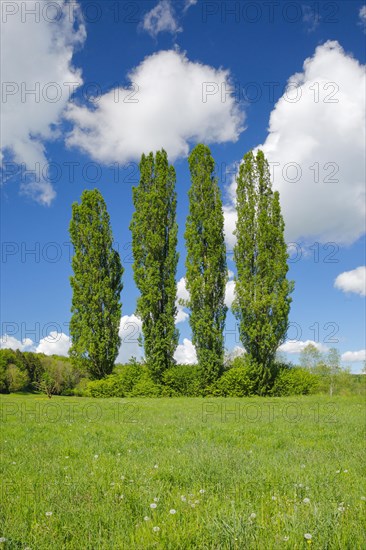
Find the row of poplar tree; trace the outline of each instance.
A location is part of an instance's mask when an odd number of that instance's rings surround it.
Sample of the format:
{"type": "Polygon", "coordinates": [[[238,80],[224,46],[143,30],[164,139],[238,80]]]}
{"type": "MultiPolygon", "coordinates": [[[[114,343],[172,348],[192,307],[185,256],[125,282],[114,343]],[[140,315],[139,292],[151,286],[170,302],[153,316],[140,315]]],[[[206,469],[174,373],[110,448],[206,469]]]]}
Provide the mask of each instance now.
{"type": "MultiPolygon", "coordinates": [[[[234,258],[236,265],[234,312],[238,320],[241,341],[251,361],[259,392],[271,379],[276,350],[286,336],[293,283],[287,279],[288,257],[278,192],[272,190],[269,167],[263,153],[259,150],[255,156],[252,151],[245,155],[238,172],[236,198],[237,219],[234,258]]],[[[175,364],[173,356],[178,343],[179,334],[175,324],[177,289],[176,275],[178,260],[176,211],[177,205],[175,168],[169,163],[166,151],[162,150],[155,154],[141,155],[139,184],[133,188],[134,211],[131,223],[134,279],[140,294],[137,303],[136,313],[141,320],[145,358],[153,380],[160,384],[164,371],[175,364]]],[[[101,378],[112,371],[121,342],[119,333],[123,268],[118,252],[113,249],[113,239],[108,212],[102,194],[97,189],[83,191],[80,204],[73,203],[70,233],[74,249],[71,283],[73,291],[70,330],[72,342],[70,356],[77,363],[84,362],[92,378],[101,378]]],[[[189,320],[203,387],[210,385],[222,375],[224,360],[224,328],[227,311],[225,304],[225,289],[228,277],[224,236],[224,219],[221,196],[213,158],[207,145],[198,144],[189,155],[191,186],[189,192],[189,214],[186,222],[185,239],[186,248],[185,277],[189,298],[184,304],[190,311],[189,320]]]]}

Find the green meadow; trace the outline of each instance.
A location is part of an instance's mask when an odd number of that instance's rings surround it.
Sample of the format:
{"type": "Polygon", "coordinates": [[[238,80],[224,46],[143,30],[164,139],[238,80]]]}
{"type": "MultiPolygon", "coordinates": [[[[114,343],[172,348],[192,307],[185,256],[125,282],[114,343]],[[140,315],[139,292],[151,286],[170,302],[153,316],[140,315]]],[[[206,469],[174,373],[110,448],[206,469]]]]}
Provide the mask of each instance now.
{"type": "Polygon", "coordinates": [[[10,394],[1,396],[1,484],[0,548],[41,550],[46,549],[167,549],[171,550],[190,549],[349,549],[366,549],[365,402],[363,397],[341,397],[307,396],[282,398],[202,399],[198,398],[120,399],[101,399],[10,394]]]}

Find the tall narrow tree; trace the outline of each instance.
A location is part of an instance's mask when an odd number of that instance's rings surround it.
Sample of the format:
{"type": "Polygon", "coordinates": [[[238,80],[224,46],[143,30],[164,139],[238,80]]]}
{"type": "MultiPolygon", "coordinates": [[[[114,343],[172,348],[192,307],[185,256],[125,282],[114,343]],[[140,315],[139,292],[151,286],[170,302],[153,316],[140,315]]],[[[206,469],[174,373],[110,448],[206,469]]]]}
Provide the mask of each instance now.
{"type": "Polygon", "coordinates": [[[145,357],[154,381],[160,382],[164,371],[175,363],[173,357],[178,341],[178,332],[175,326],[176,306],[176,272],[178,260],[177,245],[176,201],[175,183],[176,179],[174,167],[169,165],[166,152],[162,150],[154,154],[142,155],[140,166],[140,181],[138,186],[133,188],[133,198],[135,209],[130,227],[132,234],[132,245],[134,260],[134,278],[140,293],[137,303],[137,315],[141,318],[145,357]]]}
{"type": "Polygon", "coordinates": [[[246,154],[240,167],[237,182],[237,220],[235,233],[237,240],[234,250],[234,257],[237,269],[233,310],[238,320],[241,340],[246,350],[256,365],[255,375],[257,382],[257,392],[265,393],[270,382],[276,350],[284,340],[287,332],[293,282],[287,280],[287,248],[284,238],[284,223],[280,208],[279,193],[272,190],[268,163],[262,151],[258,151],[256,157],[250,152],[246,154]]]}
{"type": "Polygon", "coordinates": [[[199,143],[192,151],[189,158],[189,163],[191,175],[191,187],[189,191],[189,214],[187,219],[185,236],[186,242],[186,286],[190,296],[187,304],[191,311],[190,322],[193,338],[201,373],[202,386],[207,386],[216,380],[222,372],[224,355],[224,341],[223,332],[227,309],[225,305],[225,288],[227,280],[226,250],[224,239],[224,219],[220,191],[215,173],[214,162],[209,147],[199,143]]]}
{"type": "Polygon", "coordinates": [[[92,377],[101,378],[111,372],[117,355],[120,344],[119,329],[121,314],[120,294],[122,289],[122,281],[123,269],[118,252],[112,248],[113,240],[109,216],[104,199],[98,190],[85,190],[82,194],[80,204],[76,203],[72,204],[72,217],[70,225],[70,235],[74,250],[72,265],[74,275],[70,277],[71,286],[73,290],[70,329],[72,344],[70,356],[77,363],[85,363],[92,377]]]}

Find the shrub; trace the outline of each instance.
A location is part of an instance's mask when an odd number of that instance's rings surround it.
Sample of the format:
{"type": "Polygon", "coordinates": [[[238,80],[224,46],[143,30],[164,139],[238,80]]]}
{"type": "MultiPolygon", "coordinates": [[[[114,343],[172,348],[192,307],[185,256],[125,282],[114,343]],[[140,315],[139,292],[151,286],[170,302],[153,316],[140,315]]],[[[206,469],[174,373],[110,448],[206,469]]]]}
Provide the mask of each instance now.
{"type": "Polygon", "coordinates": [[[150,375],[148,372],[144,372],[132,389],[129,393],[129,397],[158,397],[160,394],[160,387],[152,380],[150,375]]]}
{"type": "Polygon", "coordinates": [[[168,396],[187,396],[192,397],[201,395],[200,384],[200,373],[197,365],[192,365],[180,364],[182,365],[177,365],[166,370],[163,375],[163,395],[168,396]]]}
{"type": "Polygon", "coordinates": [[[219,380],[208,389],[208,394],[213,396],[224,397],[243,397],[253,395],[254,391],[254,384],[248,368],[240,366],[241,367],[233,367],[224,373],[219,380]]]}
{"type": "Polygon", "coordinates": [[[114,373],[102,379],[88,382],[83,395],[94,397],[101,397],[105,398],[112,397],[125,397],[141,395],[145,395],[144,392],[154,394],[159,393],[158,386],[151,386],[147,366],[133,361],[127,365],[116,365],[114,373]],[[141,379],[141,385],[138,384],[141,379]]]}
{"type": "Polygon", "coordinates": [[[319,377],[316,375],[301,367],[294,367],[292,368],[280,368],[271,391],[271,395],[278,396],[303,395],[314,393],[319,389],[319,377]]]}

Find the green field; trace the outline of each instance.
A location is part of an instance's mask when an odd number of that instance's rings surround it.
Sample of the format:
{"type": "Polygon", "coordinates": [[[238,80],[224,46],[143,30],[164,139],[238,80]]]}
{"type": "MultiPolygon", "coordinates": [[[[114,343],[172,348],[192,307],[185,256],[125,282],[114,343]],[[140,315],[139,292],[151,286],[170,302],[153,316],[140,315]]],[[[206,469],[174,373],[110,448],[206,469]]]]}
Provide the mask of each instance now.
{"type": "Polygon", "coordinates": [[[174,398],[125,400],[54,397],[50,400],[42,396],[13,395],[1,396],[1,465],[2,485],[0,526],[1,548],[32,549],[200,549],[366,549],[365,520],[366,507],[365,454],[365,400],[361,397],[327,397],[220,399],[174,398]]]}

